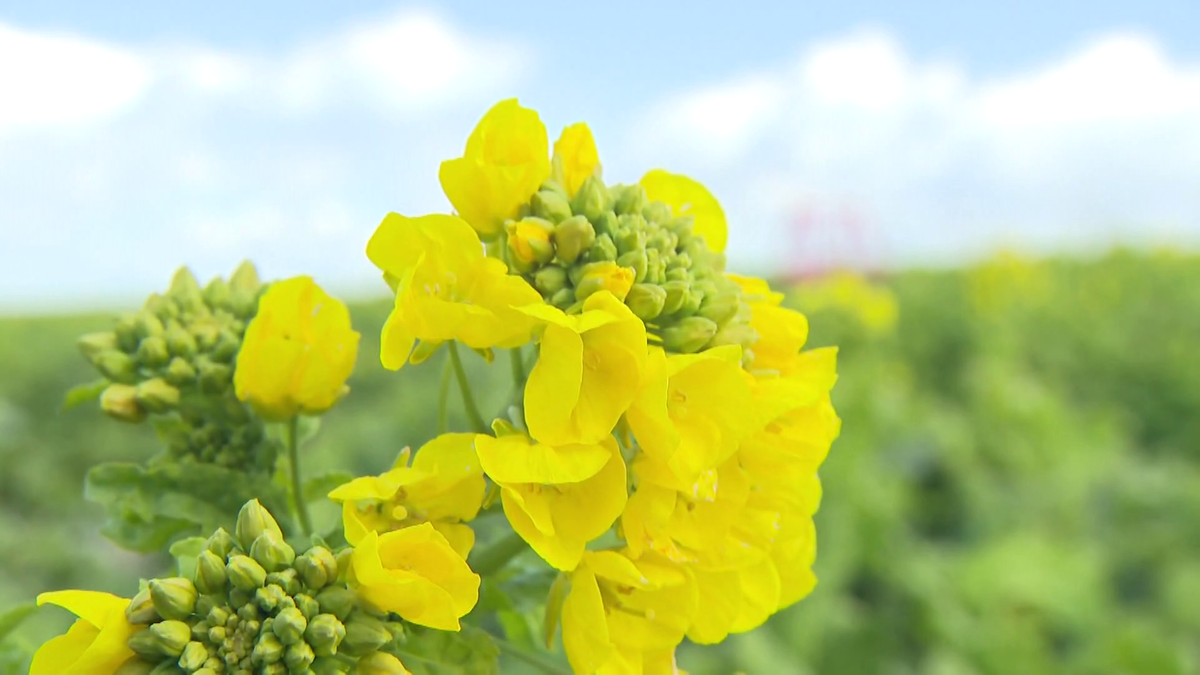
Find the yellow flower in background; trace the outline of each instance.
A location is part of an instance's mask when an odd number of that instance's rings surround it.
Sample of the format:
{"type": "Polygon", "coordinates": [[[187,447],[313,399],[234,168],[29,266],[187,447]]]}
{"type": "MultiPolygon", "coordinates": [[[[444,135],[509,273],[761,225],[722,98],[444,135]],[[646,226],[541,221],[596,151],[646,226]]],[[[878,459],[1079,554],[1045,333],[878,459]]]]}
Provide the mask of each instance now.
{"type": "Polygon", "coordinates": [[[535,111],[520,106],[516,99],[508,99],[497,104],[486,113],[468,139],[463,157],[442,162],[439,174],[440,181],[445,193],[459,215],[484,238],[493,238],[500,232],[505,220],[515,218],[521,205],[527,202],[537,189],[551,175],[546,129],[535,111]]]}
{"type": "Polygon", "coordinates": [[[437,343],[448,340],[457,340],[476,350],[493,347],[512,348],[528,342],[534,321],[514,308],[541,302],[541,295],[522,278],[508,274],[504,262],[484,256],[478,237],[462,219],[453,216],[433,215],[411,218],[392,213],[385,218],[368,244],[368,257],[388,276],[395,279],[396,301],[381,336],[381,361],[389,369],[399,369],[408,362],[418,341],[437,343]]]}
{"type": "Polygon", "coordinates": [[[499,469],[489,474],[502,489],[501,498],[505,514],[513,528],[547,563],[560,570],[569,571],[577,566],[588,543],[608,531],[620,516],[627,500],[626,467],[613,437],[606,438],[600,446],[607,454],[607,460],[598,471],[593,471],[593,451],[582,446],[563,448],[548,448],[523,441],[524,448],[503,438],[489,444],[482,435],[476,440],[486,469],[500,459],[505,451],[527,452],[532,458],[523,463],[519,460],[499,465],[499,469]],[[589,477],[572,482],[542,483],[528,479],[584,476],[590,473],[589,477]],[[506,482],[503,478],[514,478],[521,482],[506,482]]]}
{"type": "Polygon", "coordinates": [[[66,634],[53,638],[42,645],[34,655],[30,669],[30,675],[97,675],[114,672],[135,654],[127,645],[127,641],[140,627],[129,623],[124,613],[131,600],[105,593],[77,590],[42,593],[37,599],[37,605],[52,604],[65,608],[79,617],[66,634]]]}
{"type": "Polygon", "coordinates": [[[646,335],[644,323],[610,292],[600,291],[588,297],[584,302],[581,315],[568,315],[549,305],[528,306],[521,310],[545,325],[537,362],[531,372],[524,393],[526,419],[531,435],[539,441],[555,445],[598,442],[608,436],[633,399],[646,357],[646,335]]]}
{"type": "Polygon", "coordinates": [[[691,215],[694,219],[693,232],[697,235],[703,236],[709,249],[719,253],[725,250],[727,239],[727,227],[725,214],[718,201],[702,184],[688,177],[657,169],[649,172],[641,179],[640,183],[651,201],[660,201],[670,206],[675,216],[691,215]]]}
{"type": "Polygon", "coordinates": [[[842,271],[798,285],[793,292],[795,302],[802,310],[810,312],[831,309],[837,309],[847,313],[869,330],[879,333],[890,331],[896,324],[898,317],[898,304],[892,292],[885,287],[871,284],[864,276],[848,271],[842,271]]]}
{"type": "Polygon", "coordinates": [[[349,312],[344,304],[326,294],[310,277],[300,276],[271,284],[259,302],[258,312],[247,328],[237,359],[234,381],[237,398],[250,404],[259,415],[270,420],[284,420],[299,414],[321,413],[333,406],[346,391],[345,383],[354,368],[360,335],[352,329],[349,312]]]}
{"type": "Polygon", "coordinates": [[[378,610],[396,613],[407,621],[441,630],[457,631],[460,627],[459,619],[470,611],[477,603],[480,578],[429,522],[416,526],[381,534],[369,531],[354,548],[351,558],[350,582],[362,600],[378,610]]]}
{"type": "Polygon", "coordinates": [[[440,435],[420,448],[409,466],[409,450],[402,452],[393,469],[381,475],[356,478],[331,492],[329,498],[343,504],[343,526],[347,542],[356,546],[369,531],[382,533],[428,522],[443,535],[459,555],[466,558],[474,544],[474,531],[464,523],[473,519],[480,509],[486,489],[485,479],[473,446],[474,433],[454,433],[440,435]]]}
{"type": "Polygon", "coordinates": [[[593,136],[588,126],[584,123],[578,123],[565,128],[559,138],[555,143],[552,161],[552,175],[562,186],[570,196],[574,196],[586,179],[600,172],[600,160],[593,136]]]}
{"type": "Polygon", "coordinates": [[[635,560],[618,551],[596,551],[584,554],[581,564],[571,577],[571,590],[564,602],[562,616],[563,643],[569,662],[576,673],[671,673],[678,672],[670,655],[682,640],[695,615],[698,601],[695,586],[689,573],[681,567],[653,556],[644,556],[635,560]]]}

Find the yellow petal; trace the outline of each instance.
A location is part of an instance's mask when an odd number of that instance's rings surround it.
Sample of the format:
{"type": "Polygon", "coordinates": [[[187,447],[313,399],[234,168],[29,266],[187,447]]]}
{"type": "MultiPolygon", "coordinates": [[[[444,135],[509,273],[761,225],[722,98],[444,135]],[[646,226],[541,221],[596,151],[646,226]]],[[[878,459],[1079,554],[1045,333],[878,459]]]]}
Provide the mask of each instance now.
{"type": "Polygon", "coordinates": [[[130,600],[107,593],[81,590],[65,590],[42,593],[37,598],[37,605],[52,604],[61,607],[70,611],[80,618],[97,627],[102,627],[116,612],[124,612],[130,600]]]}
{"type": "Polygon", "coordinates": [[[595,475],[609,461],[610,451],[601,444],[574,444],[558,446],[534,443],[522,435],[513,435],[496,438],[480,434],[475,441],[476,452],[486,474],[498,483],[531,483],[548,484],[577,483],[595,475]]]}
{"type": "Polygon", "coordinates": [[[538,359],[530,373],[524,392],[524,405],[527,425],[533,438],[546,443],[567,443],[579,441],[572,427],[572,413],[578,402],[583,376],[583,340],[579,334],[571,330],[550,324],[546,329],[541,342],[538,359]]]}
{"type": "Polygon", "coordinates": [[[571,576],[571,589],[564,603],[562,613],[562,627],[564,648],[572,669],[577,673],[594,673],[611,659],[614,649],[609,639],[603,600],[594,574],[585,567],[571,576]]]}
{"type": "Polygon", "coordinates": [[[72,672],[74,665],[92,644],[101,631],[94,625],[81,619],[74,622],[66,634],[50,639],[41,646],[34,655],[30,668],[29,675],[61,675],[72,672]]]}
{"type": "Polygon", "coordinates": [[[574,196],[582,184],[589,177],[598,173],[600,166],[598,153],[592,133],[586,123],[578,123],[565,128],[555,144],[553,161],[556,171],[561,171],[560,181],[570,196],[574,196]]]}
{"type": "Polygon", "coordinates": [[[674,215],[691,215],[694,219],[693,233],[704,237],[709,249],[719,253],[725,251],[727,232],[725,215],[719,203],[703,185],[688,177],[656,169],[647,173],[640,182],[650,200],[663,202],[670,206],[674,215]]]}

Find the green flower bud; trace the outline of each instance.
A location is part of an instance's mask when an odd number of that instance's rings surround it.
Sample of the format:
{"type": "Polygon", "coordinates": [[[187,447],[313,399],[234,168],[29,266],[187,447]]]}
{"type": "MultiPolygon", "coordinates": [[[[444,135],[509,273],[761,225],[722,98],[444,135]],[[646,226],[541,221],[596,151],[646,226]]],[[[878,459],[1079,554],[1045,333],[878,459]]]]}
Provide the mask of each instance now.
{"type": "Polygon", "coordinates": [[[645,234],[641,229],[629,228],[622,228],[614,238],[614,242],[620,256],[637,251],[644,251],[646,244],[646,238],[645,234]]]}
{"type": "Polygon", "coordinates": [[[758,332],[748,324],[734,321],[721,327],[707,345],[709,347],[715,347],[733,344],[738,344],[744,347],[744,352],[758,340],[758,332]]]}
{"type": "Polygon", "coordinates": [[[231,292],[227,283],[218,276],[210,281],[203,291],[204,298],[207,304],[211,307],[216,307],[227,308],[229,303],[231,292]]]}
{"type": "Polygon", "coordinates": [[[136,387],[126,384],[113,384],[105,388],[100,397],[100,406],[102,411],[111,417],[125,422],[138,423],[144,420],[147,413],[137,402],[136,387]]]}
{"type": "Polygon", "coordinates": [[[142,382],[136,387],[135,394],[138,404],[152,413],[164,413],[173,409],[178,405],[180,397],[180,391],[160,378],[153,378],[142,382]]]}
{"type": "Polygon", "coordinates": [[[710,319],[720,327],[733,318],[739,312],[740,300],[739,294],[735,293],[706,296],[698,311],[697,315],[710,319]]]}
{"type": "Polygon", "coordinates": [[[306,586],[313,591],[318,591],[326,585],[336,580],[338,576],[338,566],[336,558],[327,548],[320,546],[315,546],[302,556],[296,560],[295,568],[301,576],[306,586]]]}
{"type": "Polygon", "coordinates": [[[206,358],[196,360],[199,368],[199,385],[202,391],[208,394],[221,394],[228,390],[232,383],[233,371],[229,366],[213,362],[206,358]]]}
{"type": "Polygon", "coordinates": [[[675,281],[689,282],[691,278],[689,271],[686,267],[680,267],[675,264],[679,256],[676,256],[666,261],[666,267],[665,278],[668,282],[675,281]]]}
{"type": "Polygon", "coordinates": [[[184,619],[188,617],[194,612],[198,595],[197,589],[191,580],[181,577],[163,579],[154,579],[149,582],[149,589],[151,598],[158,613],[165,619],[184,619]]]}
{"type": "Polygon", "coordinates": [[[666,229],[676,235],[680,241],[693,237],[694,217],[690,215],[681,215],[672,218],[664,223],[666,229]]]}
{"type": "Polygon", "coordinates": [[[299,610],[294,607],[290,607],[283,610],[276,615],[272,630],[284,645],[291,645],[302,641],[307,625],[307,620],[299,610]]]}
{"type": "Polygon", "coordinates": [[[265,665],[260,669],[259,674],[262,675],[288,675],[289,671],[285,663],[281,661],[274,663],[265,665]]]}
{"type": "Polygon", "coordinates": [[[286,568],[279,571],[268,574],[266,583],[279,585],[289,596],[298,594],[303,590],[302,583],[296,570],[292,568],[286,568]]]}
{"type": "Polygon", "coordinates": [[[240,349],[241,341],[239,337],[228,330],[221,330],[215,344],[209,353],[209,357],[215,361],[226,363],[232,362],[240,349]]]}
{"type": "Polygon", "coordinates": [[[257,606],[247,601],[239,606],[237,610],[237,615],[239,619],[246,622],[255,621],[261,618],[262,615],[257,606]]]}
{"type": "Polygon", "coordinates": [[[339,574],[339,580],[344,581],[348,571],[350,570],[352,557],[355,550],[350,547],[346,547],[337,552],[335,557],[338,564],[339,574]]]}
{"type": "Polygon", "coordinates": [[[137,632],[129,639],[128,646],[138,654],[152,659],[159,656],[179,657],[187,644],[191,641],[191,629],[186,623],[176,620],[170,620],[153,624],[147,628],[137,632]]]}
{"type": "Polygon", "coordinates": [[[129,355],[119,351],[112,350],[99,353],[93,362],[94,367],[105,377],[114,382],[129,384],[137,381],[136,363],[129,355]]]}
{"type": "Polygon", "coordinates": [[[696,313],[702,304],[706,295],[702,290],[698,289],[696,284],[692,284],[678,313],[681,316],[690,316],[696,313]]]}
{"type": "Polygon", "coordinates": [[[366,656],[359,660],[356,675],[404,675],[409,672],[396,656],[382,652],[377,652],[366,656]]]}
{"type": "Polygon", "coordinates": [[[286,592],[278,585],[269,583],[264,587],[255,590],[254,603],[266,613],[271,613],[284,606],[284,601],[290,599],[286,592]]]}
{"type": "Polygon", "coordinates": [[[623,267],[632,268],[635,272],[635,282],[640,282],[645,280],[648,264],[647,254],[645,250],[641,249],[621,255],[617,260],[617,264],[623,267]]]}
{"type": "Polygon", "coordinates": [[[201,642],[193,641],[186,645],[178,661],[178,665],[185,670],[192,672],[200,669],[207,661],[209,657],[209,652],[201,642]]]}
{"type": "Polygon", "coordinates": [[[590,221],[595,221],[612,208],[612,198],[602,179],[594,175],[587,178],[576,193],[571,203],[573,213],[584,216],[590,221]]]}
{"type": "Polygon", "coordinates": [[[152,313],[147,311],[143,311],[135,315],[135,323],[134,325],[135,333],[143,340],[150,337],[155,337],[162,336],[165,328],[160,319],[152,313]]]}
{"type": "Polygon", "coordinates": [[[294,549],[284,541],[281,536],[268,531],[263,533],[256,538],[251,546],[249,554],[269,572],[275,572],[290,566],[296,557],[294,549]]]}
{"type": "Polygon", "coordinates": [[[672,218],[672,211],[669,205],[662,202],[655,201],[653,202],[648,202],[643,208],[641,212],[644,218],[649,222],[660,224],[667,224],[672,218]]]}
{"type": "Polygon", "coordinates": [[[558,291],[549,298],[549,303],[554,306],[565,311],[569,307],[575,304],[575,289],[567,287],[558,291]]]}
{"type": "Polygon", "coordinates": [[[532,196],[530,203],[532,215],[554,223],[558,223],[573,216],[565,193],[551,190],[540,190],[532,196]]]}
{"type": "Polygon", "coordinates": [[[625,298],[625,303],[633,313],[644,321],[649,321],[654,319],[662,313],[667,294],[666,290],[659,286],[641,283],[636,283],[625,298]]]}
{"type": "Polygon", "coordinates": [[[206,614],[205,619],[211,626],[224,626],[233,614],[226,608],[221,606],[215,606],[206,614]]]}
{"type": "Polygon", "coordinates": [[[588,262],[615,262],[618,255],[618,251],[616,246],[613,241],[612,237],[609,233],[605,233],[598,236],[592,246],[587,252],[587,258],[588,262]]]}
{"type": "Polygon", "coordinates": [[[550,221],[535,217],[527,217],[516,221],[508,221],[505,226],[507,236],[508,260],[523,269],[530,270],[535,264],[548,262],[554,257],[554,248],[550,240],[555,227],[550,221]]]}
{"type": "Polygon", "coordinates": [[[197,600],[194,612],[195,616],[205,616],[216,606],[218,601],[214,597],[210,596],[200,595],[197,600]]]}
{"type": "Polygon", "coordinates": [[[260,564],[250,557],[243,555],[232,555],[226,567],[228,579],[234,586],[244,591],[251,592],[265,584],[267,573],[260,564]]]}
{"type": "Polygon", "coordinates": [[[609,210],[601,214],[595,218],[589,218],[593,224],[595,232],[598,236],[607,234],[611,237],[615,234],[618,228],[618,217],[613,211],[609,210]]]}
{"type": "Polygon", "coordinates": [[[344,621],[355,608],[357,604],[357,599],[354,592],[343,586],[331,586],[322,590],[315,598],[318,602],[322,613],[330,614],[344,621]]]}
{"type": "Polygon", "coordinates": [[[614,210],[618,215],[633,214],[640,214],[648,201],[644,188],[636,185],[619,185],[611,187],[614,203],[614,210]]]}
{"type": "Polygon", "coordinates": [[[192,334],[181,326],[177,325],[172,325],[165,332],[163,337],[166,342],[169,352],[175,356],[185,358],[190,357],[196,353],[197,347],[196,341],[192,334]]]}
{"type": "Polygon", "coordinates": [[[293,597],[296,606],[306,618],[310,620],[320,613],[320,607],[318,602],[312,596],[301,593],[293,597]]]}
{"type": "Polygon", "coordinates": [[[566,286],[568,282],[567,273],[565,269],[556,265],[550,265],[538,270],[534,275],[534,286],[545,296],[551,296],[566,286]]]}
{"type": "Polygon", "coordinates": [[[690,288],[690,284],[686,281],[668,281],[661,286],[666,293],[662,313],[667,315],[676,313],[681,308],[690,288]]]}
{"type": "Polygon", "coordinates": [[[677,325],[666,328],[662,332],[663,345],[669,351],[686,354],[698,352],[716,333],[718,326],[708,318],[693,316],[682,319],[677,325]]]}
{"type": "Polygon", "coordinates": [[[251,653],[251,662],[257,665],[265,665],[275,663],[281,661],[285,650],[285,647],[274,633],[266,632],[260,635],[251,653]]]}
{"type": "Polygon", "coordinates": [[[243,290],[256,291],[261,284],[257,271],[252,262],[246,260],[239,264],[239,265],[230,276],[228,285],[231,290],[243,290]]]}
{"type": "Polygon", "coordinates": [[[271,533],[279,542],[285,538],[277,522],[270,513],[258,500],[254,499],[246,503],[239,511],[235,531],[236,537],[243,549],[249,550],[257,538],[265,533],[271,533]]]}
{"type": "Polygon", "coordinates": [[[194,383],[197,375],[195,368],[184,358],[176,356],[172,358],[164,372],[164,377],[166,381],[175,386],[186,386],[194,383]]]}
{"type": "Polygon", "coordinates": [[[653,248],[648,248],[646,252],[647,256],[647,270],[644,282],[657,285],[664,282],[665,267],[665,263],[659,251],[653,248]]]}
{"type": "Polygon", "coordinates": [[[205,550],[199,556],[197,561],[195,585],[200,592],[206,594],[217,594],[223,592],[227,585],[228,581],[225,565],[221,558],[211,551],[205,550]]]}
{"type": "Polygon", "coordinates": [[[156,609],[150,594],[149,587],[141,589],[138,594],[134,596],[130,603],[126,608],[125,613],[126,619],[132,624],[149,624],[159,620],[161,618],[156,609]]]}
{"type": "Polygon", "coordinates": [[[260,289],[238,289],[233,291],[230,304],[234,314],[245,319],[251,318],[256,314],[260,289]]]}
{"type": "Polygon", "coordinates": [[[343,623],[334,615],[326,613],[317,615],[308,622],[305,634],[305,641],[312,646],[317,656],[331,656],[337,653],[338,649],[346,634],[346,629],[343,623]]]}
{"type": "Polygon", "coordinates": [[[150,671],[150,675],[185,675],[186,671],[180,669],[175,661],[164,661],[159,663],[150,671]]]}
{"type": "Polygon", "coordinates": [[[392,641],[392,635],[381,621],[360,612],[345,624],[346,634],[338,653],[344,653],[351,656],[363,656],[375,651],[392,641]]]}
{"type": "Polygon", "coordinates": [[[581,253],[591,247],[595,240],[595,232],[591,223],[584,216],[574,216],[559,223],[556,227],[553,235],[556,254],[559,259],[568,264],[575,262],[581,253]]]}
{"type": "Polygon", "coordinates": [[[348,675],[351,667],[341,660],[337,658],[329,657],[323,657],[315,660],[311,667],[312,672],[316,675],[348,675]]]}
{"type": "Polygon", "coordinates": [[[314,661],[316,656],[312,647],[304,642],[299,642],[288,647],[284,657],[284,662],[289,669],[289,672],[305,672],[314,661]]]}
{"type": "Polygon", "coordinates": [[[223,528],[218,528],[207,540],[205,544],[205,549],[213,553],[220,558],[224,559],[233,551],[237,548],[237,544],[233,537],[223,528]]]}
{"type": "Polygon", "coordinates": [[[142,340],[139,345],[137,351],[137,358],[139,363],[144,366],[150,368],[156,368],[165,365],[170,359],[170,353],[165,339],[160,336],[152,336],[142,340]]]}
{"type": "Polygon", "coordinates": [[[97,356],[102,353],[108,351],[119,351],[116,333],[111,332],[101,332],[91,333],[84,335],[77,340],[77,345],[84,357],[90,362],[94,362],[97,356]]]}
{"type": "Polygon", "coordinates": [[[117,347],[121,350],[127,352],[131,352],[136,349],[139,339],[136,330],[136,315],[123,315],[117,322],[114,328],[114,333],[116,337],[117,347]]]}

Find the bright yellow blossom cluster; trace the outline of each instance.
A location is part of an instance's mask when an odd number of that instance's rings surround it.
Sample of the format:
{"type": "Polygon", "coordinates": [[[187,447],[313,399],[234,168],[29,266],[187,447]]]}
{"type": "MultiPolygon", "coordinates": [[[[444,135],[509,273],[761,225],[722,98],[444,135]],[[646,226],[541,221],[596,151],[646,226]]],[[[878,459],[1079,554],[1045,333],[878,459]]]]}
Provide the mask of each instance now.
{"type": "Polygon", "coordinates": [[[572,667],[579,673],[676,673],[673,652],[684,638],[707,644],[753,628],[812,590],[815,537],[812,518],[821,498],[818,469],[841,426],[828,395],[836,378],[834,349],[803,351],[808,323],[762,281],[723,272],[726,225],[722,207],[700,183],[656,169],[635,185],[605,186],[591,131],[581,123],[566,128],[548,158],[549,138],[537,114],[508,99],[491,108],[470,136],[463,157],[442,163],[440,180],[458,215],[386,216],[366,250],[397,295],[384,331],[380,358],[391,369],[425,358],[443,342],[456,341],[481,351],[537,343],[537,360],[527,378],[516,418],[496,421],[492,433],[441,436],[382,476],[356,480],[330,495],[343,503],[347,536],[370,538],[369,530],[396,532],[416,522],[430,523],[466,554],[473,539],[459,528],[477,514],[484,500],[483,475],[495,486],[509,523],[537,554],[571,581],[561,609],[563,642],[572,667]]]}

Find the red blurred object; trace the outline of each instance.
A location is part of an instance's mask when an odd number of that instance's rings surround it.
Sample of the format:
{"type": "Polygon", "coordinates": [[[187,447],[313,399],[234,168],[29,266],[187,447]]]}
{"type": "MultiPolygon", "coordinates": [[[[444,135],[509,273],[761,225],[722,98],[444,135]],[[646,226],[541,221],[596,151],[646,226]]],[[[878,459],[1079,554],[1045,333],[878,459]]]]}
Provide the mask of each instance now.
{"type": "Polygon", "coordinates": [[[785,269],[788,282],[798,282],[824,276],[838,270],[848,269],[863,274],[873,276],[878,270],[882,239],[877,234],[864,210],[855,204],[845,201],[829,204],[812,201],[800,204],[795,210],[790,229],[791,234],[790,249],[785,269]]]}

